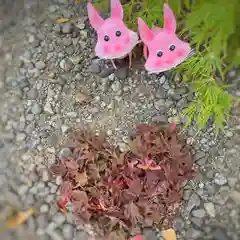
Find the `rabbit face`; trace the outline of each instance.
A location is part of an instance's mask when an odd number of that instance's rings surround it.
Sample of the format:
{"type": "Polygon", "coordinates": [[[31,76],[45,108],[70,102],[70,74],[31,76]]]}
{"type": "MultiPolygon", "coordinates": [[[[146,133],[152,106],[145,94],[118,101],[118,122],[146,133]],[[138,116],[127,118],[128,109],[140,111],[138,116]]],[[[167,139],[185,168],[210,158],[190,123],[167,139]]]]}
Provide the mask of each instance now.
{"type": "Polygon", "coordinates": [[[186,59],[190,53],[191,49],[189,44],[185,42],[180,40],[175,34],[170,34],[166,32],[162,31],[161,30],[154,38],[148,46],[149,51],[149,55],[145,65],[146,70],[153,73],[157,73],[166,71],[178,65],[186,59]]]}
{"type": "Polygon", "coordinates": [[[120,58],[126,55],[130,52],[131,52],[133,48],[136,44],[138,40],[138,35],[134,32],[128,29],[122,21],[118,21],[114,19],[107,19],[98,31],[98,39],[95,51],[96,51],[96,55],[102,58],[112,59],[115,58],[120,58]]]}
{"type": "Polygon", "coordinates": [[[88,3],[88,13],[90,22],[93,27],[97,32],[98,39],[95,50],[97,56],[101,58],[108,59],[121,58],[130,53],[138,41],[138,37],[137,33],[133,32],[134,31],[129,30],[123,22],[123,10],[121,4],[119,0],[111,0],[111,17],[105,20],[102,19],[96,10],[92,5],[93,4],[88,3]]]}
{"type": "Polygon", "coordinates": [[[190,55],[191,49],[189,44],[179,39],[175,34],[176,30],[176,21],[173,13],[167,4],[164,4],[164,25],[163,29],[157,28],[149,29],[147,25],[143,21],[140,17],[138,20],[139,30],[141,38],[148,49],[149,53],[145,66],[146,70],[152,73],[158,73],[166,71],[178,65],[182,62],[190,55]]]}

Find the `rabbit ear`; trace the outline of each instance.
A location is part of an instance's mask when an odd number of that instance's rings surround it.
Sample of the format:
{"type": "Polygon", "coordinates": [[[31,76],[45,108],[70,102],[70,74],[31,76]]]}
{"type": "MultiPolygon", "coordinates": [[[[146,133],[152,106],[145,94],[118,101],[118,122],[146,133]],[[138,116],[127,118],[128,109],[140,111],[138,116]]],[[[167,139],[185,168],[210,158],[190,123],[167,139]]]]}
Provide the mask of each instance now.
{"type": "Polygon", "coordinates": [[[111,0],[111,17],[114,18],[121,19],[121,20],[123,19],[123,15],[124,15],[122,6],[120,0],[111,0]]]}
{"type": "Polygon", "coordinates": [[[176,29],[176,20],[174,14],[170,8],[168,4],[165,3],[164,6],[164,30],[170,33],[175,33],[176,29]]]}
{"type": "Polygon", "coordinates": [[[88,13],[88,15],[90,23],[94,29],[98,30],[100,26],[101,27],[103,25],[104,21],[101,17],[98,12],[93,6],[91,3],[88,3],[87,7],[88,13]]]}
{"type": "Polygon", "coordinates": [[[154,34],[144,22],[141,18],[138,18],[138,25],[140,36],[144,43],[148,43],[149,41],[153,40],[154,36],[154,34]]]}

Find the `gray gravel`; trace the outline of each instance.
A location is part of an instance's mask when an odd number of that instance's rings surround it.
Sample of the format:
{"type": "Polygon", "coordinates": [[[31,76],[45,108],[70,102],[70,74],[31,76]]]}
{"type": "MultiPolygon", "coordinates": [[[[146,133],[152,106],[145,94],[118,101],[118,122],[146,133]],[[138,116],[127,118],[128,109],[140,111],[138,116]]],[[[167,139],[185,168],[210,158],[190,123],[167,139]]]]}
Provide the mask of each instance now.
{"type": "MultiPolygon", "coordinates": [[[[29,219],[25,225],[15,231],[0,232],[0,239],[33,239],[54,240],[91,239],[93,232],[90,226],[76,225],[72,213],[68,214],[66,218],[55,208],[59,193],[58,188],[61,183],[61,178],[52,179],[46,168],[56,160],[56,156],[71,156],[71,150],[59,147],[62,140],[71,129],[85,123],[97,129],[105,129],[110,139],[124,150],[126,146],[128,132],[132,130],[135,123],[156,121],[171,122],[179,112],[192,99],[184,95],[189,92],[187,86],[180,86],[164,75],[150,75],[140,70],[129,71],[127,66],[121,66],[118,70],[114,70],[110,62],[96,59],[93,52],[95,42],[94,35],[87,25],[84,7],[77,8],[70,5],[68,0],[56,0],[36,2],[19,0],[11,6],[12,14],[5,15],[6,7],[1,15],[5,17],[3,37],[0,37],[0,114],[0,140],[1,162],[0,185],[1,190],[0,203],[0,219],[4,221],[12,210],[33,207],[37,209],[37,214],[29,219]],[[60,16],[71,17],[76,14],[80,17],[75,27],[73,23],[56,24],[55,19],[60,16]]],[[[236,106],[232,112],[232,117],[226,129],[226,137],[221,136],[216,139],[211,127],[195,136],[197,130],[193,126],[187,133],[187,141],[192,144],[194,159],[199,168],[198,176],[184,186],[184,196],[185,204],[173,224],[180,240],[214,239],[218,240],[227,239],[236,240],[240,239],[240,136],[240,109],[236,106]]],[[[240,75],[238,71],[231,71],[228,78],[239,83],[240,75]]],[[[145,231],[151,240],[156,239],[157,232],[145,231]]],[[[239,88],[232,92],[237,96],[239,88]]]]}

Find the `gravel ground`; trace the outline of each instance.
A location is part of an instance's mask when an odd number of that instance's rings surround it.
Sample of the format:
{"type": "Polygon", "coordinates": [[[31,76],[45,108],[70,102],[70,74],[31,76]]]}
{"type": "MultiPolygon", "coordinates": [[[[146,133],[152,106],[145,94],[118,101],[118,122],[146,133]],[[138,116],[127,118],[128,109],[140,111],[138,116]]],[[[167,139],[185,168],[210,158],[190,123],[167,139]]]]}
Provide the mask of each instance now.
{"type": "MultiPolygon", "coordinates": [[[[0,201],[0,214],[1,226],[12,210],[34,207],[38,210],[36,215],[30,218],[25,225],[13,231],[0,231],[0,238],[5,240],[12,239],[50,239],[55,240],[90,239],[91,227],[75,225],[73,217],[70,213],[66,218],[57,210],[55,202],[58,195],[59,178],[51,179],[46,168],[55,161],[56,156],[70,155],[69,149],[59,147],[62,140],[72,128],[86,123],[96,129],[105,128],[111,141],[126,149],[127,136],[137,122],[161,121],[170,122],[191,99],[191,95],[187,86],[179,86],[177,79],[171,80],[166,76],[147,75],[145,71],[135,70],[130,73],[123,67],[116,71],[107,63],[96,59],[93,53],[94,35],[87,25],[85,11],[86,4],[82,2],[79,8],[71,5],[72,1],[64,0],[39,1],[19,0],[17,1],[6,1],[0,8],[1,17],[0,58],[0,141],[1,160],[0,185],[1,190],[0,201]],[[56,24],[56,17],[70,17],[76,13],[79,19],[76,25],[70,23],[56,24]]],[[[211,128],[195,136],[197,129],[191,128],[187,133],[188,141],[193,147],[194,158],[199,167],[200,171],[196,179],[186,184],[184,188],[184,198],[186,202],[179,216],[175,220],[174,227],[178,232],[179,239],[240,240],[240,107],[235,107],[232,112],[232,118],[227,127],[225,137],[216,138],[211,128]]],[[[236,70],[229,73],[229,79],[239,85],[240,76],[236,70]]],[[[239,95],[239,88],[234,90],[234,94],[239,95]]],[[[153,233],[149,240],[157,239],[153,233]]]]}

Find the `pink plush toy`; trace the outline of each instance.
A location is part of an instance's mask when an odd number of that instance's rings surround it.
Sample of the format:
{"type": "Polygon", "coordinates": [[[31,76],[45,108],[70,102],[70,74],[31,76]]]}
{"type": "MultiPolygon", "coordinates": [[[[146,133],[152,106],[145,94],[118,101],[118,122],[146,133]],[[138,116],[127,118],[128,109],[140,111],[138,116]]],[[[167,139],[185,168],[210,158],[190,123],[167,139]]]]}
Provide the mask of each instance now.
{"type": "Polygon", "coordinates": [[[101,18],[101,17],[97,11],[90,2],[88,5],[88,14],[90,22],[93,28],[97,31],[97,35],[98,39],[95,49],[96,54],[99,58],[106,59],[111,59],[111,60],[115,69],[116,68],[113,59],[122,58],[129,54],[129,66],[131,66],[131,54],[132,50],[138,42],[138,34],[128,29],[123,22],[123,9],[121,4],[119,0],[111,0],[111,17],[105,20],[101,18]]]}
{"type": "Polygon", "coordinates": [[[176,30],[176,20],[172,11],[166,2],[164,5],[164,24],[163,29],[154,26],[151,30],[140,17],[138,20],[138,24],[139,28],[140,36],[145,45],[145,49],[144,53],[146,60],[145,66],[146,70],[152,73],[158,73],[166,71],[171,69],[182,63],[185,59],[189,57],[191,53],[191,49],[189,44],[179,39],[175,34],[176,30]],[[149,53],[147,57],[147,55],[147,49],[149,53]]]}

